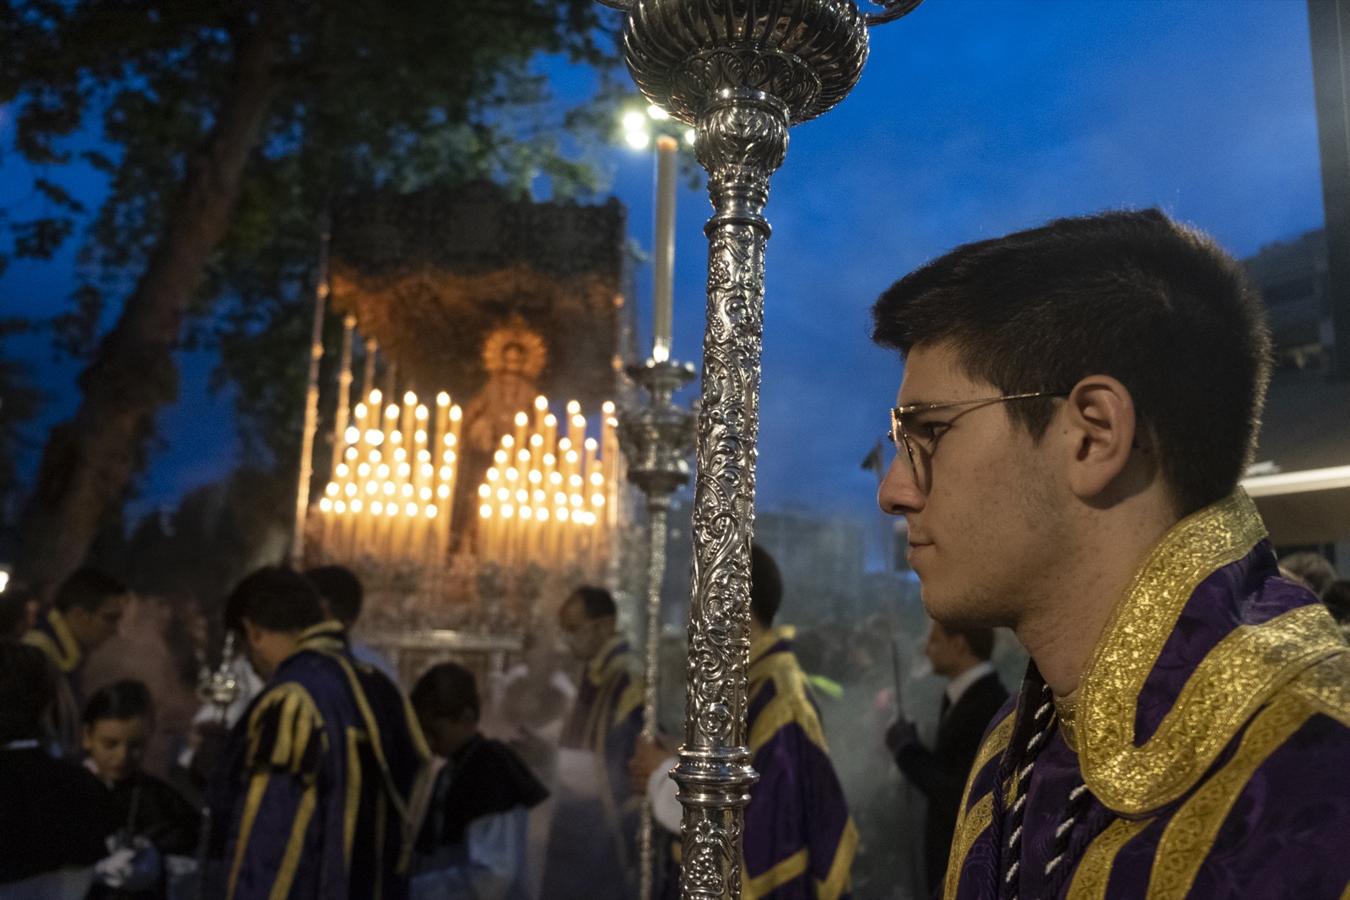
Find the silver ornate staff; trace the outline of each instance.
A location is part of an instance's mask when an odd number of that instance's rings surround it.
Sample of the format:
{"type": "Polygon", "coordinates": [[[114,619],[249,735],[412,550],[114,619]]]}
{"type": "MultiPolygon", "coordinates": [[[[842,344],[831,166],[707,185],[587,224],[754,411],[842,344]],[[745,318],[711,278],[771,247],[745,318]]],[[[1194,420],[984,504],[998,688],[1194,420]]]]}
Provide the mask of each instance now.
{"type": "MultiPolygon", "coordinates": [[[[673,394],[696,376],[692,364],[650,359],[643,364],[628,366],[628,374],[648,394],[648,403],[621,411],[618,436],[629,463],[627,477],[645,494],[648,516],[648,563],[647,570],[645,683],[642,738],[653,740],[657,731],[657,698],[659,671],[660,593],[666,562],[668,512],[673,493],[689,479],[688,457],[693,445],[693,414],[674,403],[673,394]]],[[[650,801],[644,798],[639,836],[640,900],[651,899],[654,874],[654,837],[650,801]]]]}
{"type": "Polygon", "coordinates": [[[708,293],[693,519],[694,571],[689,630],[688,695],[684,741],[675,775],[684,809],[681,896],[686,900],[740,897],[742,813],[755,777],[745,743],[748,605],[763,308],[764,248],[771,229],[763,214],[770,177],[785,157],[789,126],[824,113],[845,97],[859,78],[868,53],[867,26],[897,19],[916,8],[920,0],[881,0],[879,12],[864,15],[853,0],[599,0],[626,13],[623,37],[627,65],[643,95],[679,120],[695,127],[697,158],[708,172],[713,214],[704,228],[709,241],[708,293]]]}

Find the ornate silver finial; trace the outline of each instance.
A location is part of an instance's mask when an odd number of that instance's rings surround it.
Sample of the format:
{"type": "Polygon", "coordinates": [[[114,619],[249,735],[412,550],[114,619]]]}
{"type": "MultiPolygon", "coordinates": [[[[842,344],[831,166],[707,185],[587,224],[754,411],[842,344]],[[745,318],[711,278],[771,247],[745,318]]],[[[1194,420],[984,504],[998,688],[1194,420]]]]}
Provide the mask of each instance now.
{"type": "Polygon", "coordinates": [[[218,723],[225,724],[227,711],[238,697],[242,689],[234,675],[232,666],[235,658],[235,633],[231,630],[227,630],[224,641],[220,663],[214,671],[204,671],[199,679],[197,690],[198,697],[215,708],[218,723]]]}

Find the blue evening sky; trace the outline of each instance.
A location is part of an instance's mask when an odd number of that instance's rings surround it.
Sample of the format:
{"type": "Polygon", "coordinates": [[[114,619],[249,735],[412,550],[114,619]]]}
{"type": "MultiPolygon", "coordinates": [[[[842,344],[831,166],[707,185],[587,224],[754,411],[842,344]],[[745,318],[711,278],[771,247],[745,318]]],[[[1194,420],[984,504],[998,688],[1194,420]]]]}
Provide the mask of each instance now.
{"type": "MultiPolygon", "coordinates": [[[[759,486],[760,508],[808,510],[855,520],[873,534],[875,478],[858,464],[880,433],[901,375],[899,362],[867,341],[869,304],[880,291],[911,268],[957,244],[1033,225],[1051,217],[1116,207],[1154,205],[1209,232],[1240,256],[1323,223],[1305,4],[1296,0],[1046,0],[1035,2],[929,0],[907,19],[872,31],[872,56],[856,89],[836,110],[793,130],[785,165],[774,179],[767,213],[775,232],[769,244],[759,486]]],[[[171,503],[184,491],[229,471],[237,452],[227,399],[206,392],[210,358],[196,353],[187,362],[181,401],[162,418],[162,442],[145,482],[142,504],[171,503]]],[[[679,196],[674,350],[678,358],[698,361],[703,315],[704,246],[701,228],[709,209],[704,192],[685,188],[679,196]]],[[[0,314],[57,312],[69,290],[71,254],[45,266],[17,265],[0,281],[0,314]]],[[[631,235],[645,247],[651,243],[652,164],[650,155],[619,148],[597,157],[614,193],[629,207],[631,235]]],[[[49,399],[47,420],[69,414],[75,402],[71,367],[56,365],[35,341],[12,345],[38,364],[49,399]]],[[[0,161],[0,204],[27,191],[27,172],[11,157],[0,161]]],[[[589,74],[546,60],[562,96],[586,89],[589,74]]],[[[645,330],[649,317],[650,271],[639,272],[639,308],[645,330]]],[[[0,147],[10,137],[0,115],[0,147]]]]}

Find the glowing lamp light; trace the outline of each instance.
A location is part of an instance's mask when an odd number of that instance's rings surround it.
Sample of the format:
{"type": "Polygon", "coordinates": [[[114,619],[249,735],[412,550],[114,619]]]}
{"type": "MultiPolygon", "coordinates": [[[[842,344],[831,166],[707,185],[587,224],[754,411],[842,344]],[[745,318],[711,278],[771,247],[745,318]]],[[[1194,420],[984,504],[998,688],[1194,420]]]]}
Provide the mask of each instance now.
{"type": "Polygon", "coordinates": [[[519,479],[519,471],[514,467],[509,467],[506,471],[506,477],[508,481],[515,481],[519,479]]]}
{"type": "Polygon", "coordinates": [[[360,513],[363,508],[363,502],[359,497],[351,500],[350,504],[350,508],[353,513],[360,513]]]}
{"type": "Polygon", "coordinates": [[[397,473],[400,478],[408,478],[411,472],[411,465],[405,461],[398,464],[397,473]]]}
{"type": "Polygon", "coordinates": [[[532,501],[537,505],[541,505],[545,503],[546,499],[546,493],[541,489],[536,489],[531,494],[532,501]]]}
{"type": "Polygon", "coordinates": [[[334,482],[329,482],[325,488],[325,494],[330,497],[333,497],[337,495],[339,491],[339,486],[334,482]]]}
{"type": "Polygon", "coordinates": [[[450,418],[452,422],[457,422],[461,420],[462,416],[462,409],[457,405],[451,407],[450,412],[450,418]]]}
{"type": "Polygon", "coordinates": [[[602,413],[608,416],[614,414],[616,408],[613,401],[605,401],[602,405],[602,413]]]}
{"type": "Polygon", "coordinates": [[[407,459],[407,453],[405,449],[401,447],[395,449],[393,457],[396,462],[401,462],[407,459]]]}
{"type": "Polygon", "coordinates": [[[423,511],[427,519],[434,519],[437,515],[438,511],[436,505],[427,505],[423,511]]]}
{"type": "Polygon", "coordinates": [[[365,490],[367,494],[374,494],[378,492],[380,486],[374,481],[372,480],[365,483],[365,490]]]}
{"type": "Polygon", "coordinates": [[[569,416],[574,416],[580,413],[580,403],[576,400],[571,400],[567,405],[566,409],[569,416]]]}
{"type": "Polygon", "coordinates": [[[488,481],[497,481],[500,477],[500,471],[494,467],[487,470],[486,477],[488,481]]]}
{"type": "Polygon", "coordinates": [[[554,428],[557,424],[557,418],[551,413],[544,418],[544,424],[549,428],[554,428]]]}
{"type": "MultiPolygon", "coordinates": [[[[492,491],[491,487],[487,484],[481,484],[478,489],[478,493],[479,497],[486,499],[490,498],[492,491]]],[[[442,485],[444,487],[448,490],[448,486],[442,485]]]]}
{"type": "Polygon", "coordinates": [[[531,470],[528,476],[528,480],[533,484],[538,484],[542,482],[542,473],[538,470],[531,470]]]}
{"type": "Polygon", "coordinates": [[[517,490],[515,493],[515,500],[519,503],[524,504],[529,501],[529,492],[522,488],[517,490]]]}
{"type": "Polygon", "coordinates": [[[503,518],[508,519],[513,518],[515,512],[514,507],[510,504],[504,504],[501,508],[501,514],[503,518]]]}
{"type": "Polygon", "coordinates": [[[584,428],[586,423],[585,419],[581,414],[572,415],[571,422],[572,425],[578,428],[584,428]]]}
{"type": "Polygon", "coordinates": [[[592,485],[597,486],[597,487],[602,485],[604,481],[603,474],[599,472],[592,472],[590,480],[592,485]]]}
{"type": "Polygon", "coordinates": [[[395,493],[395,485],[390,481],[386,481],[382,487],[382,491],[385,496],[393,496],[395,493]]]}
{"type": "Polygon", "coordinates": [[[381,451],[372,449],[368,455],[369,461],[373,464],[379,463],[382,459],[381,451]]]}
{"type": "Polygon", "coordinates": [[[516,455],[519,462],[527,462],[530,458],[530,453],[527,449],[521,448],[516,455]]]}
{"type": "Polygon", "coordinates": [[[427,440],[427,434],[425,430],[419,428],[414,434],[414,439],[416,443],[425,444],[427,440]]]}
{"type": "Polygon", "coordinates": [[[369,429],[366,433],[366,442],[374,446],[382,445],[384,436],[382,432],[376,429],[369,429]]]}
{"type": "Polygon", "coordinates": [[[545,466],[550,467],[555,466],[557,461],[555,455],[551,453],[545,453],[542,460],[545,466]]]}
{"type": "Polygon", "coordinates": [[[429,487],[423,487],[419,493],[419,497],[423,502],[433,499],[433,490],[429,487]]]}
{"type": "Polygon", "coordinates": [[[583,484],[583,479],[579,474],[573,473],[569,478],[569,486],[574,487],[581,487],[583,484]]]}
{"type": "Polygon", "coordinates": [[[592,495],[591,500],[593,506],[598,507],[603,506],[605,501],[604,495],[600,493],[596,493],[592,495]]]}
{"type": "Polygon", "coordinates": [[[606,419],[606,425],[612,428],[617,428],[619,425],[618,419],[612,416],[606,419]]]}
{"type": "Polygon", "coordinates": [[[352,446],[353,447],[348,447],[344,454],[345,459],[352,461],[356,460],[359,456],[359,452],[356,447],[352,446]]]}
{"type": "Polygon", "coordinates": [[[449,481],[453,474],[453,467],[446,465],[439,468],[439,477],[443,480],[449,481]]]}
{"type": "Polygon", "coordinates": [[[387,464],[381,463],[376,469],[376,474],[378,478],[383,480],[388,478],[390,474],[390,468],[387,464]]]}
{"type": "Polygon", "coordinates": [[[643,117],[643,113],[637,110],[629,110],[622,116],[621,123],[625,131],[637,131],[645,129],[646,123],[643,117]]]}
{"type": "Polygon", "coordinates": [[[344,436],[345,442],[348,444],[354,444],[360,441],[361,434],[360,430],[354,426],[350,426],[345,429],[344,436]]]}
{"type": "Polygon", "coordinates": [[[423,478],[431,478],[435,472],[434,467],[429,463],[423,463],[418,470],[423,478]]]}
{"type": "Polygon", "coordinates": [[[558,449],[562,451],[567,451],[571,449],[572,445],[570,439],[565,436],[558,441],[558,449]]]}
{"type": "Polygon", "coordinates": [[[406,498],[413,496],[414,490],[413,485],[404,483],[401,487],[401,495],[406,498]]]}
{"type": "Polygon", "coordinates": [[[382,402],[383,397],[382,392],[378,389],[372,389],[368,396],[369,401],[372,406],[378,407],[382,402]]]}
{"type": "Polygon", "coordinates": [[[510,498],[510,490],[504,486],[497,489],[496,495],[498,500],[504,502],[510,498]]]}
{"type": "Polygon", "coordinates": [[[493,460],[498,465],[504,465],[507,461],[507,455],[504,450],[499,450],[494,452],[493,460]]]}
{"type": "Polygon", "coordinates": [[[406,504],[404,511],[407,516],[416,516],[419,511],[418,503],[410,502],[406,504]]]}
{"type": "MultiPolygon", "coordinates": [[[[415,418],[420,421],[425,421],[428,417],[429,413],[428,409],[425,405],[419,404],[415,409],[415,418]]],[[[424,431],[419,433],[424,435],[424,431]]]]}
{"type": "MultiPolygon", "coordinates": [[[[449,486],[445,484],[440,484],[436,490],[436,495],[438,499],[444,500],[449,498],[450,494],[450,490],[449,486]]],[[[481,487],[487,487],[485,484],[481,487]]]]}
{"type": "Polygon", "coordinates": [[[431,453],[425,449],[420,449],[417,454],[417,459],[419,463],[429,463],[431,460],[431,453]]]}
{"type": "Polygon", "coordinates": [[[566,493],[558,492],[554,496],[554,502],[556,506],[565,506],[568,502],[566,493]]]}
{"type": "Polygon", "coordinates": [[[520,518],[526,520],[533,520],[533,511],[531,507],[523,506],[520,510],[520,518]]]}
{"type": "Polygon", "coordinates": [[[528,416],[524,411],[516,413],[514,419],[514,423],[516,426],[523,427],[528,424],[528,416]]]}
{"type": "Polygon", "coordinates": [[[449,405],[450,401],[450,395],[443,391],[437,394],[436,399],[436,403],[438,407],[445,407],[449,405]]]}
{"type": "Polygon", "coordinates": [[[559,485],[562,481],[562,476],[560,472],[554,471],[549,473],[549,482],[553,485],[559,485]]]}
{"type": "Polygon", "coordinates": [[[485,519],[492,518],[493,510],[489,504],[484,504],[479,506],[479,516],[485,519]]]}
{"type": "Polygon", "coordinates": [[[530,446],[533,448],[539,448],[543,443],[543,436],[537,433],[532,435],[529,440],[530,446]]]}
{"type": "Polygon", "coordinates": [[[397,503],[391,502],[386,504],[385,511],[386,517],[396,516],[400,511],[397,503]]]}
{"type": "Polygon", "coordinates": [[[543,395],[538,395],[534,401],[534,408],[539,411],[542,411],[546,409],[548,404],[547,398],[543,395]]]}
{"type": "Polygon", "coordinates": [[[384,510],[384,506],[383,502],[379,500],[376,500],[371,503],[371,512],[375,515],[382,515],[384,510]]]}
{"type": "Polygon", "coordinates": [[[399,413],[399,407],[395,404],[390,403],[385,409],[385,417],[391,419],[396,419],[399,413]]]}
{"type": "MultiPolygon", "coordinates": [[[[321,511],[326,513],[331,511],[333,507],[332,500],[326,496],[321,499],[319,505],[321,511]]],[[[7,572],[6,574],[6,580],[7,578],[7,572]]]]}
{"type": "Polygon", "coordinates": [[[361,402],[356,405],[354,409],[355,414],[358,418],[362,418],[366,416],[368,412],[368,409],[365,403],[361,402]]]}
{"type": "Polygon", "coordinates": [[[452,433],[450,434],[446,434],[443,439],[443,444],[447,447],[454,447],[456,444],[456,436],[452,433]]]}
{"type": "Polygon", "coordinates": [[[585,449],[593,452],[598,448],[598,444],[595,438],[587,438],[584,443],[585,449]]]}
{"type": "Polygon", "coordinates": [[[543,507],[537,510],[537,519],[540,521],[548,521],[550,517],[549,511],[547,507],[543,507]]]}
{"type": "Polygon", "coordinates": [[[573,494],[570,498],[570,502],[573,507],[581,507],[583,504],[583,499],[581,495],[577,494],[573,494]]]}
{"type": "Polygon", "coordinates": [[[687,146],[692,147],[696,146],[696,133],[694,129],[690,128],[685,130],[684,135],[684,139],[687,146]]]}
{"type": "Polygon", "coordinates": [[[411,391],[407,391],[403,396],[403,403],[410,406],[417,404],[417,397],[415,393],[411,391]]]}
{"type": "Polygon", "coordinates": [[[402,432],[396,430],[391,433],[389,439],[391,443],[397,444],[402,442],[402,432]]]}
{"type": "Polygon", "coordinates": [[[346,511],[346,506],[345,502],[341,500],[337,500],[334,504],[334,511],[338,514],[344,514],[346,511]]]}
{"type": "Polygon", "coordinates": [[[514,437],[509,434],[502,436],[501,444],[502,448],[510,449],[514,447],[514,437]]]}
{"type": "Polygon", "coordinates": [[[356,484],[352,483],[345,484],[344,493],[349,497],[354,497],[357,493],[358,489],[356,484]]]}
{"type": "Polygon", "coordinates": [[[338,477],[343,478],[347,477],[350,471],[349,466],[345,463],[339,463],[335,468],[335,473],[338,477]]]}
{"type": "Polygon", "coordinates": [[[565,458],[568,463],[576,463],[579,457],[578,453],[574,450],[569,450],[566,454],[565,458]]]}
{"type": "Polygon", "coordinates": [[[557,509],[556,518],[560,521],[565,522],[569,520],[569,510],[565,507],[557,509]]]}

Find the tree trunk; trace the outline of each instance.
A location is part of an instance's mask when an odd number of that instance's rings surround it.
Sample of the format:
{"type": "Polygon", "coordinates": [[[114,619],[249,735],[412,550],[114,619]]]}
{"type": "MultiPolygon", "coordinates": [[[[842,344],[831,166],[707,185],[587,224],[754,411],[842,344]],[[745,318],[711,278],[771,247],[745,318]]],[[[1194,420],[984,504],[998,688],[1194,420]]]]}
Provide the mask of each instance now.
{"type": "Polygon", "coordinates": [[[80,564],[111,507],[122,502],[139,467],[159,408],[175,399],[177,387],[176,349],[187,304],[202,279],[208,260],[228,229],[245,165],[258,139],[277,80],[277,55],[282,33],[281,3],[263,3],[256,23],[237,45],[234,74],[206,144],[189,157],[183,181],[156,246],[116,325],[101,341],[91,365],[79,376],[83,399],[73,419],[53,428],[44,450],[35,488],[24,511],[16,575],[46,593],[80,564]]]}

